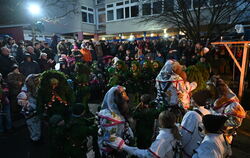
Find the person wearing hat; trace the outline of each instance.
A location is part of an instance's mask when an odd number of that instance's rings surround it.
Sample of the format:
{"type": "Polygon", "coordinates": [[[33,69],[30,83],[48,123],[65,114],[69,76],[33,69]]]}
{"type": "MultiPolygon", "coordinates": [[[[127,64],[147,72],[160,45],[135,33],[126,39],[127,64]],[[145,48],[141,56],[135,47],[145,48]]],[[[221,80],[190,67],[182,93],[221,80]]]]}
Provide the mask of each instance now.
{"type": "MultiPolygon", "coordinates": [[[[95,117],[90,118],[85,115],[89,115],[86,112],[86,107],[81,103],[76,103],[76,104],[72,106],[71,111],[72,113],[71,118],[67,126],[66,131],[66,135],[67,141],[64,146],[64,150],[66,154],[66,157],[78,158],[79,157],[87,158],[87,153],[89,148],[88,143],[89,145],[89,139],[91,139],[92,137],[93,148],[96,154],[99,154],[97,142],[97,127],[94,123],[94,121],[95,117]]],[[[95,155],[95,158],[99,156],[95,155]]]]}
{"type": "Polygon", "coordinates": [[[46,53],[48,58],[49,59],[54,60],[55,56],[55,55],[52,50],[49,46],[49,43],[45,42],[44,45],[44,49],[43,47],[42,52],[46,53]]]}
{"type": "Polygon", "coordinates": [[[210,114],[204,116],[202,121],[204,125],[206,133],[206,135],[201,143],[201,145],[196,149],[194,155],[193,154],[192,158],[225,158],[229,156],[231,156],[232,152],[231,151],[231,147],[226,140],[225,136],[223,134],[222,130],[224,126],[224,125],[228,118],[222,115],[214,115],[210,114]]]}
{"type": "Polygon", "coordinates": [[[33,59],[31,55],[27,53],[26,52],[24,59],[24,60],[19,66],[20,72],[26,77],[31,74],[37,74],[41,72],[40,69],[40,68],[39,64],[35,61],[33,59]]]}
{"type": "Polygon", "coordinates": [[[194,110],[190,111],[189,111],[185,114],[181,123],[181,127],[180,132],[182,136],[182,143],[183,147],[184,155],[185,158],[191,157],[194,153],[194,149],[198,148],[199,145],[203,139],[205,135],[205,130],[202,123],[202,118],[203,116],[211,113],[210,111],[205,108],[205,105],[206,107],[208,101],[211,97],[210,91],[206,90],[202,90],[193,94],[191,103],[194,107],[194,110]]]}
{"type": "Polygon", "coordinates": [[[9,73],[7,77],[6,82],[8,85],[9,89],[10,103],[12,108],[12,112],[15,114],[18,114],[19,112],[19,110],[17,104],[17,96],[21,91],[22,86],[25,80],[25,79],[24,75],[19,72],[19,68],[18,65],[14,64],[12,68],[12,72],[9,73]]]}

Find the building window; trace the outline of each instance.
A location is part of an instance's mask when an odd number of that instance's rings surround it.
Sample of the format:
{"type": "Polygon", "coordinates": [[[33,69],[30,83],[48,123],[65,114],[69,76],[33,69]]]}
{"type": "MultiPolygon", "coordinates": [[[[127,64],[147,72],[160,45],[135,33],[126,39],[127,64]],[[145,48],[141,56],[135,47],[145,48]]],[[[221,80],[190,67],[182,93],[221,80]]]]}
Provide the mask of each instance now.
{"type": "Polygon", "coordinates": [[[206,1],[194,0],[193,1],[193,8],[205,7],[207,2],[206,1]],[[199,5],[199,3],[200,3],[200,4],[199,5]]]}
{"type": "Polygon", "coordinates": [[[82,11],[83,10],[87,10],[87,7],[83,6],[81,6],[82,11]]]}
{"type": "Polygon", "coordinates": [[[96,0],[96,4],[99,5],[97,4],[102,4],[106,1],[104,0],[96,0]]]}
{"type": "Polygon", "coordinates": [[[129,18],[130,16],[129,14],[130,10],[129,12],[129,7],[126,7],[125,10],[125,18],[129,18]]]}
{"type": "Polygon", "coordinates": [[[117,14],[115,15],[117,15],[117,19],[123,19],[124,17],[124,11],[123,10],[125,9],[122,8],[120,8],[116,10],[117,14]]]}
{"type": "Polygon", "coordinates": [[[109,10],[108,12],[107,10],[107,21],[110,21],[114,20],[114,11],[113,10],[109,10]]]}
{"type": "Polygon", "coordinates": [[[173,11],[174,9],[174,2],[175,4],[174,0],[164,0],[164,11],[173,11]]]}
{"type": "Polygon", "coordinates": [[[129,1],[125,1],[125,4],[129,4],[129,1]]]}
{"type": "Polygon", "coordinates": [[[82,22],[88,22],[87,19],[87,13],[86,12],[82,12],[82,22]]]}
{"type": "Polygon", "coordinates": [[[82,22],[94,24],[94,9],[93,8],[89,8],[85,6],[81,6],[82,10],[82,22]]]}
{"type": "Polygon", "coordinates": [[[185,1],[186,3],[187,9],[191,9],[191,0],[187,0],[185,1]]]}
{"type": "Polygon", "coordinates": [[[112,8],[113,6],[113,4],[109,4],[108,6],[107,4],[107,8],[112,8]]]}
{"type": "Polygon", "coordinates": [[[151,3],[146,3],[142,5],[142,15],[150,15],[151,13],[151,3]]]}
{"type": "Polygon", "coordinates": [[[156,1],[158,2],[153,2],[153,14],[158,14],[162,13],[162,2],[160,1],[156,1]]]}
{"type": "Polygon", "coordinates": [[[137,17],[139,14],[139,6],[138,5],[136,6],[131,6],[131,17],[137,17]]]}
{"type": "Polygon", "coordinates": [[[138,0],[131,0],[131,3],[134,3],[140,1],[138,0]]]}
{"type": "Polygon", "coordinates": [[[116,6],[122,6],[123,4],[123,2],[118,2],[120,3],[116,3],[116,6]]]}
{"type": "Polygon", "coordinates": [[[99,23],[105,23],[106,21],[106,19],[105,14],[99,14],[98,19],[99,23]]]}
{"type": "Polygon", "coordinates": [[[105,8],[99,8],[98,11],[99,12],[105,11],[105,8]]]}
{"type": "Polygon", "coordinates": [[[88,13],[89,21],[89,23],[94,23],[94,15],[90,13],[88,13]]]}
{"type": "Polygon", "coordinates": [[[88,11],[93,12],[93,9],[92,8],[88,8],[88,11]]]}

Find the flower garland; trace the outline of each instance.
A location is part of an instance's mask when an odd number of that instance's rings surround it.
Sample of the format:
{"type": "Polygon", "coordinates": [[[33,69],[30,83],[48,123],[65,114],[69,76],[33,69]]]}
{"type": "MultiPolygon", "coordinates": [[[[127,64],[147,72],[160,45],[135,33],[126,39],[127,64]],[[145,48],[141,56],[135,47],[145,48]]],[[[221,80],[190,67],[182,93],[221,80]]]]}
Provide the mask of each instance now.
{"type": "Polygon", "coordinates": [[[51,102],[50,100],[47,105],[46,103],[45,105],[45,109],[51,108],[53,103],[57,100],[58,101],[62,104],[63,103],[66,107],[68,105],[67,101],[63,100],[61,97],[56,94],[56,92],[52,92],[51,102]]]}

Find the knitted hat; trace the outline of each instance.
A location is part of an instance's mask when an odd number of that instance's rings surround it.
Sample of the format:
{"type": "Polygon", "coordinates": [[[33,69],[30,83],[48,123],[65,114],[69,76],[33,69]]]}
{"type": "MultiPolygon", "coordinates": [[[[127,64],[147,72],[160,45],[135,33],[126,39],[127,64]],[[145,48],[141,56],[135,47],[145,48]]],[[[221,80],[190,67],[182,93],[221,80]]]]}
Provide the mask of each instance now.
{"type": "Polygon", "coordinates": [[[206,115],[203,117],[203,121],[202,121],[204,125],[207,132],[212,133],[219,133],[220,131],[224,126],[224,124],[228,118],[226,116],[220,115],[216,115],[208,114],[210,115],[206,115]]]}

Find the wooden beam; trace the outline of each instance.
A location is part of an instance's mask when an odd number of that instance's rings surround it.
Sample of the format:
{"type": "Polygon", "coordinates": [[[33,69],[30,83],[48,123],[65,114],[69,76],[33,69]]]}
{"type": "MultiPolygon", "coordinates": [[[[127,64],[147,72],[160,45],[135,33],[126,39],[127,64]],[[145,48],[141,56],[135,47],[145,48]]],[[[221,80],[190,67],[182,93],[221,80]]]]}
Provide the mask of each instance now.
{"type": "Polygon", "coordinates": [[[240,94],[238,94],[240,101],[243,95],[244,87],[244,81],[246,69],[247,55],[248,57],[247,53],[248,55],[248,45],[246,42],[244,45],[243,55],[242,62],[241,73],[240,78],[239,93],[240,94]]]}
{"type": "MultiPolygon", "coordinates": [[[[234,61],[236,65],[240,71],[241,72],[242,72],[242,68],[237,60],[231,50],[228,46],[229,45],[225,44],[224,45],[229,53],[231,57],[234,61]]],[[[247,44],[246,43],[246,45],[247,45],[247,44]]]]}

